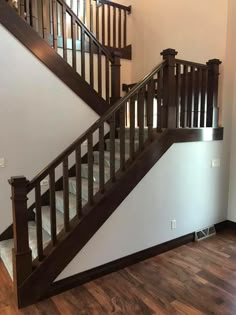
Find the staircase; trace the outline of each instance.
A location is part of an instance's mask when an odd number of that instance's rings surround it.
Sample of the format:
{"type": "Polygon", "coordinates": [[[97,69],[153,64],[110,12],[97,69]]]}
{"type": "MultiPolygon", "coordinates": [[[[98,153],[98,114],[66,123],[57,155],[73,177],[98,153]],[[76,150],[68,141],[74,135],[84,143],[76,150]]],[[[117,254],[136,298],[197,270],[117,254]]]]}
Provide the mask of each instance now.
{"type": "MultiPolygon", "coordinates": [[[[120,64],[119,57],[111,54],[104,46],[105,40],[100,43],[69,6],[61,0],[54,0],[49,7],[50,15],[55,18],[56,7],[63,14],[60,20],[65,22],[62,33],[63,58],[68,62],[67,36],[65,17],[68,13],[70,17],[72,48],[72,63],[73,73],[77,73],[77,50],[80,57],[79,75],[81,84],[87,83],[86,91],[94,91],[91,99],[95,102],[102,97],[107,107],[98,120],[81,136],[30,181],[23,176],[11,178],[13,219],[13,225],[1,236],[0,255],[13,281],[18,306],[22,307],[34,303],[47,295],[57,277],[93,236],[139,182],[171,146],[175,142],[203,141],[205,137],[204,130],[210,129],[210,140],[220,140],[223,136],[223,130],[219,126],[217,92],[220,60],[212,59],[206,64],[200,64],[176,58],[177,52],[173,49],[167,49],[162,52],[163,62],[154,68],[150,73],[137,83],[126,86],[126,95],[120,98],[120,64]],[[85,53],[89,53],[89,65],[94,64],[94,57],[96,53],[98,71],[95,77],[93,69],[87,72],[85,68],[85,53]],[[42,191],[41,183],[46,180],[50,183],[47,192],[42,191]],[[101,78],[105,68],[105,81],[101,78]],[[75,36],[78,30],[82,37],[75,36]],[[86,46],[89,42],[89,48],[86,52],[86,46]],[[86,36],[90,39],[86,43],[86,36]],[[89,72],[89,78],[85,76],[89,72]]],[[[46,28],[39,23],[39,15],[32,14],[32,10],[38,2],[34,1],[20,1],[16,7],[23,19],[19,20],[13,9],[7,6],[5,2],[0,2],[0,6],[21,25],[26,25],[25,30],[36,29],[41,25],[41,36],[50,43],[51,38],[46,28]],[[24,20],[32,26],[27,25],[24,20]]],[[[53,45],[49,50],[58,50],[59,37],[55,35],[59,24],[58,19],[52,26],[53,45]]],[[[128,11],[122,6],[104,0],[100,3],[117,9],[121,17],[121,10],[128,11]]],[[[102,35],[106,29],[104,25],[105,9],[102,9],[102,35]]],[[[122,48],[121,35],[118,35],[118,48],[122,48]]],[[[11,30],[11,25],[7,19],[2,19],[11,30]]],[[[116,36],[114,31],[112,42],[116,43],[116,36]]],[[[42,7],[44,14],[40,17],[45,17],[47,10],[42,7]]],[[[1,12],[0,19],[5,15],[1,12]]]]}

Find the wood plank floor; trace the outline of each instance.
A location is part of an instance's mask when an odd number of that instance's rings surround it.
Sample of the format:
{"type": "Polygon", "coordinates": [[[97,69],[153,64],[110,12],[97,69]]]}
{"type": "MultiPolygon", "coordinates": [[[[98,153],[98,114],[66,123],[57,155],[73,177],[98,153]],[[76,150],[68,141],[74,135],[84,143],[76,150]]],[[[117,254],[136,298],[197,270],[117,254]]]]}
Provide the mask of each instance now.
{"type": "Polygon", "coordinates": [[[14,303],[12,287],[9,277],[1,262],[0,265],[0,315],[9,315],[20,314],[37,315],[41,314],[46,315],[104,315],[108,314],[141,315],[157,314],[164,315],[198,315],[209,314],[236,315],[236,232],[224,231],[216,236],[198,243],[192,243],[181,247],[99,279],[19,311],[17,309],[14,303]]]}

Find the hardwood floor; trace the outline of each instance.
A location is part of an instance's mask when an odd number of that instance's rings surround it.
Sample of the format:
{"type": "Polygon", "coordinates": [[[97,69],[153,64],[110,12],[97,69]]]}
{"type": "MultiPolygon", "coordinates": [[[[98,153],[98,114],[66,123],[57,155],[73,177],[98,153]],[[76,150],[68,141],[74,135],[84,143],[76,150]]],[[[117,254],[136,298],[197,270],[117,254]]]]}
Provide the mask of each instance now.
{"type": "Polygon", "coordinates": [[[164,315],[208,315],[212,314],[236,315],[236,232],[224,231],[216,236],[198,243],[191,243],[120,271],[106,276],[37,304],[18,311],[14,303],[11,281],[1,262],[0,263],[0,315],[9,315],[22,314],[37,315],[41,314],[46,315],[104,315],[108,314],[141,315],[157,314],[164,315]]]}

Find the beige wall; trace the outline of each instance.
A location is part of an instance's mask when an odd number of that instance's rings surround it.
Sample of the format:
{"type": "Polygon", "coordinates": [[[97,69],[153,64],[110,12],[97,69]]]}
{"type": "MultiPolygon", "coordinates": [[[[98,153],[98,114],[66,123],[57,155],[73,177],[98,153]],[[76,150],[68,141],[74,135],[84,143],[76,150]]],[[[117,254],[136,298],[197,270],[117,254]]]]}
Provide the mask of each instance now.
{"type": "Polygon", "coordinates": [[[201,0],[196,2],[195,0],[174,0],[170,1],[162,0],[150,0],[146,1],[136,0],[120,0],[119,2],[127,5],[132,4],[132,13],[128,20],[129,22],[129,41],[133,46],[133,63],[132,80],[138,80],[161,61],[160,52],[166,48],[174,48],[180,53],[177,57],[200,62],[205,62],[211,58],[219,58],[225,61],[225,50],[227,23],[227,10],[228,0],[201,0]]]}

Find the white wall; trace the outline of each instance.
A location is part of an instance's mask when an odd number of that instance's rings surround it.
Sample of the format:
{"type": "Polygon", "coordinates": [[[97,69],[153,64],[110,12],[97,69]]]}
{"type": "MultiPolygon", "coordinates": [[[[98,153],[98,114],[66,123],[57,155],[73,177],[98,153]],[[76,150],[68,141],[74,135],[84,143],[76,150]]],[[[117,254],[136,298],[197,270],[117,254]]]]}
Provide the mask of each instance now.
{"type": "Polygon", "coordinates": [[[236,222],[236,193],[235,195],[236,187],[236,140],[235,136],[236,132],[236,65],[235,61],[236,49],[235,35],[236,23],[236,2],[233,0],[229,0],[228,27],[228,31],[226,52],[225,75],[224,102],[225,112],[224,121],[228,122],[226,132],[232,136],[227,138],[229,138],[230,152],[230,181],[229,194],[228,215],[228,219],[236,222]]]}
{"type": "Polygon", "coordinates": [[[227,214],[227,181],[226,170],[222,141],[206,142],[175,144],[147,174],[100,229],[61,274],[57,280],[67,277],[139,251],[192,232],[218,222],[225,221],[227,214]],[[222,168],[211,168],[211,160],[218,157],[222,159],[222,168]],[[177,230],[171,230],[171,219],[177,219],[177,230]]]}
{"type": "Polygon", "coordinates": [[[95,113],[52,73],[0,25],[0,66],[1,70],[0,83],[0,158],[4,157],[6,160],[6,168],[0,168],[0,233],[12,223],[10,196],[10,187],[7,181],[11,176],[20,175],[24,175],[31,179],[59,154],[64,149],[92,124],[99,117],[95,113]]]}

